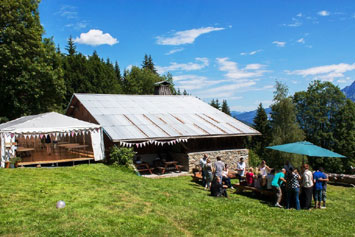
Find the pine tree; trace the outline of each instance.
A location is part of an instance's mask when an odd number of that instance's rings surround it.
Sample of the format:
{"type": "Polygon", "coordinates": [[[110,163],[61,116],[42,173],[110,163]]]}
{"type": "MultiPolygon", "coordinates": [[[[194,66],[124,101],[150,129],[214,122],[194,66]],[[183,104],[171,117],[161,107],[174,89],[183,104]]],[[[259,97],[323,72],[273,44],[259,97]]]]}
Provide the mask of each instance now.
{"type": "Polygon", "coordinates": [[[261,133],[261,136],[253,136],[252,139],[252,147],[260,158],[264,156],[265,148],[269,143],[271,140],[270,127],[270,123],[268,119],[267,115],[262,105],[262,103],[260,103],[258,107],[256,115],[253,121],[254,125],[254,128],[261,133]]]}
{"type": "Polygon", "coordinates": [[[68,40],[67,45],[65,49],[67,50],[69,56],[73,56],[76,52],[76,47],[71,35],[70,36],[68,40]]]}
{"type": "Polygon", "coordinates": [[[189,95],[187,91],[184,89],[183,94],[184,95],[189,95]]]}
{"type": "Polygon", "coordinates": [[[220,110],[221,108],[221,104],[220,104],[218,99],[216,99],[215,102],[215,107],[220,110]]]}
{"type": "Polygon", "coordinates": [[[231,115],[229,105],[228,107],[227,100],[223,100],[222,103],[221,111],[229,115],[231,115]]]}
{"type": "MultiPolygon", "coordinates": [[[[296,109],[290,97],[288,97],[288,90],[287,86],[277,81],[276,84],[276,90],[274,93],[274,103],[271,107],[272,111],[271,116],[271,128],[272,138],[271,145],[278,145],[282,144],[295,142],[304,140],[304,133],[300,128],[298,123],[296,119],[296,109]]],[[[296,155],[274,151],[273,151],[269,161],[274,167],[281,167],[286,160],[292,161],[294,165],[301,165],[301,157],[293,158],[298,156],[296,155]]]]}
{"type": "Polygon", "coordinates": [[[213,98],[210,103],[211,106],[215,108],[216,108],[216,104],[214,98],[213,98]]]}
{"type": "Polygon", "coordinates": [[[149,55],[145,54],[143,64],[142,62],[142,67],[143,69],[147,69],[154,73],[154,74],[158,74],[152,59],[151,55],[149,55]]]}
{"type": "Polygon", "coordinates": [[[181,95],[181,92],[179,88],[178,87],[177,94],[177,95],[181,95]]]}

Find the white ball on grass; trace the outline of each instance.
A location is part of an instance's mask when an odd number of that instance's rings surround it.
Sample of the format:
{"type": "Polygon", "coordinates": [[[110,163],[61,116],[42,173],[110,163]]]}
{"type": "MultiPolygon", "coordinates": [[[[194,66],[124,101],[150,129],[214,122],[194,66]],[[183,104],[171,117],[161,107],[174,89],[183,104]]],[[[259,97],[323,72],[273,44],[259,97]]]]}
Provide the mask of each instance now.
{"type": "Polygon", "coordinates": [[[65,202],[61,200],[56,203],[56,208],[59,209],[64,208],[66,204],[65,203],[65,202]]]}

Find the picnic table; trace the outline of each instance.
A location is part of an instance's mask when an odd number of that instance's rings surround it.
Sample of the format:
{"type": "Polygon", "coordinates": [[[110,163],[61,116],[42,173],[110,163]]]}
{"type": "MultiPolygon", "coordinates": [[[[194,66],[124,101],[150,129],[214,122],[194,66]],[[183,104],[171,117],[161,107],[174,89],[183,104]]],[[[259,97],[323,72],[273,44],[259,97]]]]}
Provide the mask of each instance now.
{"type": "Polygon", "coordinates": [[[135,163],[135,165],[138,171],[140,172],[144,172],[148,171],[151,174],[153,174],[152,170],[154,169],[152,168],[150,168],[149,164],[145,162],[141,162],[143,163],[135,163]]]}
{"type": "Polygon", "coordinates": [[[176,171],[181,172],[181,168],[184,166],[178,164],[178,161],[167,161],[163,162],[163,167],[158,167],[156,168],[160,169],[162,174],[164,174],[166,170],[178,170],[176,171]]]}
{"type": "Polygon", "coordinates": [[[58,147],[68,148],[66,149],[70,148],[69,149],[72,147],[78,146],[81,144],[77,143],[66,143],[62,144],[59,144],[58,147]]]}
{"type": "Polygon", "coordinates": [[[20,157],[27,157],[31,156],[31,151],[32,153],[35,149],[34,148],[18,147],[17,146],[16,153],[18,153],[20,157]]]}

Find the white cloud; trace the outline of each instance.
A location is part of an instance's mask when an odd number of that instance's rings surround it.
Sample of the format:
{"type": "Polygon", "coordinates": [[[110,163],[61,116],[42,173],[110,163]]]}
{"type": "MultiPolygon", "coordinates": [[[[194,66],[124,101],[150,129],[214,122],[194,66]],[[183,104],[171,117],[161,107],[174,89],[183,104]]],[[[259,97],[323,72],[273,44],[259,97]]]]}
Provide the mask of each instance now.
{"type": "Polygon", "coordinates": [[[241,69],[239,68],[238,67],[237,63],[229,60],[229,58],[224,57],[226,58],[218,58],[216,59],[219,66],[219,70],[222,71],[226,72],[225,76],[230,79],[238,79],[236,80],[251,78],[262,76],[264,72],[267,72],[264,70],[258,70],[265,66],[266,65],[258,64],[250,64],[246,66],[247,67],[241,69]]]}
{"type": "Polygon", "coordinates": [[[340,78],[344,77],[344,73],[355,70],[355,63],[351,64],[342,63],[338,64],[328,65],[323,66],[313,67],[307,69],[291,71],[287,72],[290,74],[299,75],[305,77],[309,76],[313,76],[315,78],[313,79],[318,79],[328,81],[333,81],[335,77],[336,78],[340,78]]]}
{"type": "Polygon", "coordinates": [[[243,82],[239,82],[230,84],[226,84],[208,89],[204,90],[200,93],[197,95],[200,96],[202,98],[227,98],[231,97],[235,95],[237,89],[250,87],[256,84],[256,82],[252,81],[247,81],[243,82]]]}
{"type": "Polygon", "coordinates": [[[298,18],[293,17],[292,20],[292,22],[288,24],[284,24],[284,26],[294,27],[298,27],[302,25],[302,21],[298,18]]]}
{"type": "Polygon", "coordinates": [[[72,28],[78,30],[85,28],[88,24],[88,23],[84,21],[81,21],[79,22],[67,24],[66,23],[65,27],[72,28]]]}
{"type": "Polygon", "coordinates": [[[74,19],[78,18],[78,12],[76,11],[76,7],[68,5],[65,5],[61,7],[59,11],[54,14],[59,15],[68,19],[74,19]]]}
{"type": "Polygon", "coordinates": [[[175,32],[172,36],[168,37],[161,36],[157,36],[157,44],[164,45],[177,45],[190,44],[194,43],[195,39],[201,35],[204,34],[210,33],[210,32],[223,30],[226,28],[208,27],[203,27],[201,28],[188,30],[175,32]]]}
{"type": "Polygon", "coordinates": [[[302,17],[303,15],[301,12],[296,15],[298,17],[302,17]]]}
{"type": "Polygon", "coordinates": [[[258,70],[265,67],[265,65],[261,64],[248,64],[247,66],[246,64],[245,70],[258,70]]]}
{"type": "Polygon", "coordinates": [[[286,42],[280,41],[273,41],[272,43],[276,45],[278,47],[284,47],[286,44],[286,42]]]}
{"type": "Polygon", "coordinates": [[[305,39],[303,38],[301,38],[297,40],[298,43],[305,44],[305,39]]]}
{"type": "Polygon", "coordinates": [[[256,50],[249,52],[243,52],[239,54],[243,56],[248,55],[255,55],[255,54],[260,52],[264,50],[259,49],[257,50],[256,50]]]}
{"type": "Polygon", "coordinates": [[[187,90],[191,90],[202,89],[202,88],[217,84],[221,82],[220,80],[208,80],[208,78],[204,76],[192,75],[193,74],[189,74],[185,75],[173,76],[174,83],[175,83],[177,88],[179,88],[187,90]]]}
{"type": "Polygon", "coordinates": [[[208,66],[209,64],[209,60],[206,58],[199,58],[199,57],[194,59],[199,62],[201,63],[191,63],[193,62],[186,63],[179,63],[173,62],[168,66],[162,67],[164,66],[156,66],[156,68],[159,74],[162,74],[168,72],[180,70],[182,71],[186,71],[199,70],[204,68],[208,66]]]}
{"type": "Polygon", "coordinates": [[[325,10],[321,10],[323,11],[319,11],[318,14],[318,15],[323,16],[329,16],[330,14],[330,12],[325,10]]]}
{"type": "Polygon", "coordinates": [[[175,53],[180,52],[184,50],[184,48],[176,48],[178,49],[173,49],[166,53],[165,55],[170,55],[175,53]]]}
{"type": "Polygon", "coordinates": [[[119,42],[116,38],[112,37],[109,33],[103,33],[103,31],[96,29],[91,29],[86,33],[82,33],[79,35],[81,36],[74,39],[74,42],[81,44],[85,44],[93,46],[95,46],[107,44],[112,46],[113,45],[118,43],[119,42]]]}
{"type": "Polygon", "coordinates": [[[337,80],[337,83],[347,83],[351,82],[351,78],[349,77],[348,77],[341,79],[337,80]]]}

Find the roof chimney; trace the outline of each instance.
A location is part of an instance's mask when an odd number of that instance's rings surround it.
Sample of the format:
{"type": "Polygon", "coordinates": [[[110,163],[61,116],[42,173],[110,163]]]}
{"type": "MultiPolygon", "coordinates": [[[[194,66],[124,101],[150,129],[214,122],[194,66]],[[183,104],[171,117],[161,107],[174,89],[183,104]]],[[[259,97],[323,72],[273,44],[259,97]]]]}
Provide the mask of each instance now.
{"type": "Polygon", "coordinates": [[[162,82],[158,82],[154,84],[155,86],[154,94],[157,95],[172,95],[170,88],[171,83],[167,81],[160,81],[162,82]]]}

